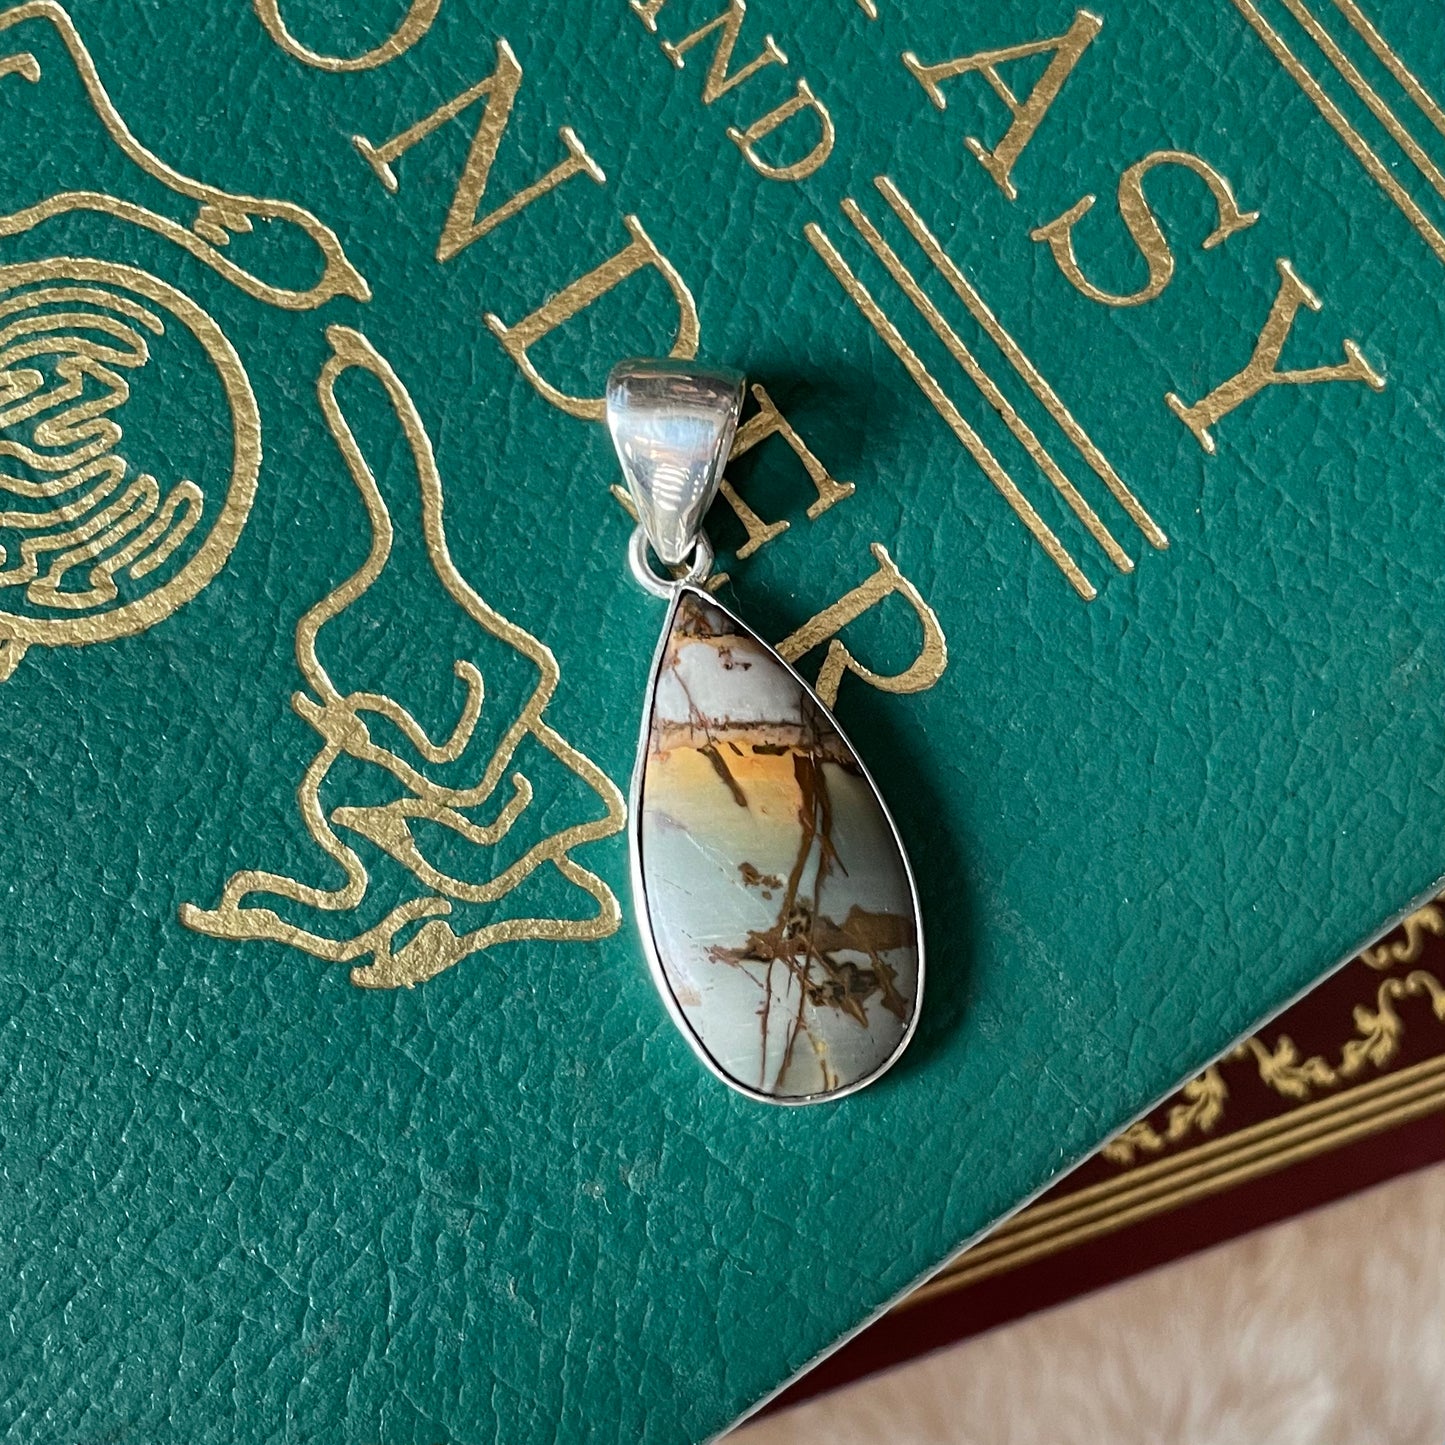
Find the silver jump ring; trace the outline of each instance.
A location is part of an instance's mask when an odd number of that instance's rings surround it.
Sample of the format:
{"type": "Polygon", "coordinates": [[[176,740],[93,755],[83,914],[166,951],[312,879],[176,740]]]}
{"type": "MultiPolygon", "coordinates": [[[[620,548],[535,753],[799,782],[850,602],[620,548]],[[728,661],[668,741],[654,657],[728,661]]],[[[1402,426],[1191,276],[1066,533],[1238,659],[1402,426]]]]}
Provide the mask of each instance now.
{"type": "Polygon", "coordinates": [[[628,550],[628,560],[633,575],[638,584],[651,594],[662,599],[670,599],[680,587],[687,585],[699,586],[711,572],[715,558],[714,549],[704,533],[699,533],[694,544],[691,561],[685,572],[675,577],[665,578],[654,572],[648,560],[648,539],[644,528],[640,525],[633,531],[628,550]]]}

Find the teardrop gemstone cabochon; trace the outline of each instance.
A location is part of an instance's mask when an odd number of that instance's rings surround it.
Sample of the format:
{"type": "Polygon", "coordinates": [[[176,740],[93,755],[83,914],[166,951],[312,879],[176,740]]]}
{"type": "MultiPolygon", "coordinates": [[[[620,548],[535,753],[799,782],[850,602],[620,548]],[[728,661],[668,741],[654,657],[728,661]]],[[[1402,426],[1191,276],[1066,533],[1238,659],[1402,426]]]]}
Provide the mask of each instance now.
{"type": "Polygon", "coordinates": [[[705,592],[684,585],[670,608],[649,691],[634,785],[634,894],[644,941],[673,1015],[702,1058],[730,1084],[753,1097],[777,1103],[805,1103],[837,1097],[877,1077],[901,1052],[912,1032],[922,994],[923,952],[917,897],[901,842],[872,780],[821,700],[775,652],[705,592]]]}

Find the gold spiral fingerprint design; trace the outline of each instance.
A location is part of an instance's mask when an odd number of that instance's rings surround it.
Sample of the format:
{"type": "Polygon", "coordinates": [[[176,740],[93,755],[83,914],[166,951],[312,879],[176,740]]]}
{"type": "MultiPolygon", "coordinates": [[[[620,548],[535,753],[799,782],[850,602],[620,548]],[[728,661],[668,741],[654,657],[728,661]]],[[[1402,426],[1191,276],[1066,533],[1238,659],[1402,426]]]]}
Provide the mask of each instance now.
{"type": "MultiPolygon", "coordinates": [[[[253,501],[260,460],[259,419],[250,383],[234,350],[212,318],[185,295],[150,274],[112,263],[72,258],[0,267],[0,677],[9,676],[28,644],[84,645],[143,630],[171,613],[210,582],[233,548],[253,501]],[[122,416],[142,369],[172,371],[153,380],[164,396],[194,384],[192,366],[175,364],[173,346],[159,363],[156,346],[178,322],[201,346],[221,382],[234,438],[228,478],[185,478],[163,485],[152,472],[133,468],[125,453],[122,416]]],[[[164,454],[165,436],[142,437],[148,448],[164,454]]],[[[164,429],[170,409],[150,415],[164,429]]]]}
{"type": "Polygon", "coordinates": [[[109,605],[119,597],[114,574],[123,569],[138,580],[158,568],[184,541],[200,520],[205,497],[193,481],[181,480],[163,497],[157,480],[146,472],[126,481],[130,465],[117,452],[123,432],[113,416],[131,397],[126,371],[143,367],[151,358],[143,331],[163,335],[163,321],[140,304],[94,287],[50,286],[0,300],[0,459],[17,460],[40,481],[12,474],[0,463],[0,491],[40,504],[34,509],[0,511],[0,527],[25,536],[13,561],[0,541],[0,587],[23,586],[26,600],[38,607],[81,610],[109,605]],[[10,439],[8,434],[28,424],[32,444],[10,439]],[[88,570],[83,586],[68,583],[72,573],[88,570]],[[80,310],[39,309],[58,306],[87,308],[80,310]]]}

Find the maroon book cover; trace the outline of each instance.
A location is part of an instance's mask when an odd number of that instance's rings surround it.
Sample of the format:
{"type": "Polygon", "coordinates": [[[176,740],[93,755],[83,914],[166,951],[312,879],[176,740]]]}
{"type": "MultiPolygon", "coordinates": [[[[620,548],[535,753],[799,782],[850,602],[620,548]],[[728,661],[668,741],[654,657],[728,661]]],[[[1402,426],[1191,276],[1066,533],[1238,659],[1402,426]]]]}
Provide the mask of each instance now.
{"type": "Polygon", "coordinates": [[[777,1409],[935,1349],[1445,1158],[1445,899],[1444,895],[1406,917],[1394,930],[1197,1078],[798,1381],[773,1403],[777,1409]]]}

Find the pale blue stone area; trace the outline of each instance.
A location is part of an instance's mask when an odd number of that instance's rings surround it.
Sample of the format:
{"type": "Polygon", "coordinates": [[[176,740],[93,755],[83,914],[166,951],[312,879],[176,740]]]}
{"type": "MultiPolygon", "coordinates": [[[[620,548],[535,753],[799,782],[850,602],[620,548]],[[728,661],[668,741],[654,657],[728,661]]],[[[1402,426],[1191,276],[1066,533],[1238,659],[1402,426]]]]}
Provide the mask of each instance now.
{"type": "Polygon", "coordinates": [[[901,1047],[916,1011],[919,980],[918,923],[904,861],[885,811],[830,718],[797,678],[729,615],[693,593],[683,597],[658,679],[654,722],[647,747],[638,828],[648,923],[673,996],[707,1056],[731,1081],[769,1097],[800,1098],[842,1090],[877,1072],[901,1047]]]}

